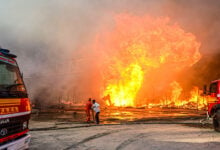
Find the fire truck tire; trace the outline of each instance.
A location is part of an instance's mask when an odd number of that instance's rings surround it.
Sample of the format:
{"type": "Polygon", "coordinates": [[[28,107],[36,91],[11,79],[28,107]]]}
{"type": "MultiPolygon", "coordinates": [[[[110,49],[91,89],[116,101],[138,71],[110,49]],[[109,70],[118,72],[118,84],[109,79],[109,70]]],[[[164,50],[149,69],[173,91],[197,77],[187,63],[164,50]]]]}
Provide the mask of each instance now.
{"type": "Polygon", "coordinates": [[[220,109],[218,109],[215,113],[213,119],[213,126],[215,131],[220,132],[220,109]]]}

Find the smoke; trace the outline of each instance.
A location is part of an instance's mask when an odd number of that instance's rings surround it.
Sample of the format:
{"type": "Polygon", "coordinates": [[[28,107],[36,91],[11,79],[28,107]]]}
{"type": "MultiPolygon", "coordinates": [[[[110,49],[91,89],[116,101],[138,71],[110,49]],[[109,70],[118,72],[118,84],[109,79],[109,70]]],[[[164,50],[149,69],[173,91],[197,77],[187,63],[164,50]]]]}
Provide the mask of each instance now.
{"type": "Polygon", "coordinates": [[[217,78],[218,75],[211,73],[216,71],[212,64],[216,64],[217,58],[213,61],[212,56],[219,52],[220,29],[219,27],[220,1],[214,0],[210,2],[205,0],[190,0],[186,1],[182,0],[177,1],[173,0],[134,0],[136,1],[124,0],[117,1],[109,0],[83,0],[77,1],[67,0],[63,1],[57,0],[52,0],[48,1],[42,0],[21,0],[17,1],[7,0],[0,0],[0,45],[4,48],[11,49],[13,53],[18,54],[18,62],[23,73],[27,84],[28,90],[32,100],[38,99],[49,102],[56,102],[61,99],[73,100],[79,102],[90,97],[98,99],[101,95],[100,91],[103,85],[101,78],[100,64],[103,60],[101,52],[95,50],[87,46],[104,30],[111,30],[114,25],[114,14],[127,13],[138,16],[147,15],[154,17],[169,17],[173,23],[177,23],[187,32],[192,32],[202,44],[200,50],[202,56],[208,56],[202,58],[201,61],[206,63],[199,62],[179,76],[179,80],[183,86],[189,88],[195,84],[201,86],[204,82],[203,78],[208,77],[207,81],[217,78]],[[209,66],[212,68],[208,73],[206,69],[209,66]],[[205,69],[199,70],[200,66],[205,69]],[[193,82],[196,80],[202,82],[193,82]]]}

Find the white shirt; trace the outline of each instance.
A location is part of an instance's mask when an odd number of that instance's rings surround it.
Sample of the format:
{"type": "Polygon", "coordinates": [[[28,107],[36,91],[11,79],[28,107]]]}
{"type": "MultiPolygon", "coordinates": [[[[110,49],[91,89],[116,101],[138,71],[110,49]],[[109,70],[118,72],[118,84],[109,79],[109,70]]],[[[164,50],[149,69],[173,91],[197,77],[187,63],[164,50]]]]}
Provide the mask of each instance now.
{"type": "Polygon", "coordinates": [[[95,102],[92,107],[93,109],[96,113],[99,112],[100,112],[100,105],[99,104],[95,102]]]}

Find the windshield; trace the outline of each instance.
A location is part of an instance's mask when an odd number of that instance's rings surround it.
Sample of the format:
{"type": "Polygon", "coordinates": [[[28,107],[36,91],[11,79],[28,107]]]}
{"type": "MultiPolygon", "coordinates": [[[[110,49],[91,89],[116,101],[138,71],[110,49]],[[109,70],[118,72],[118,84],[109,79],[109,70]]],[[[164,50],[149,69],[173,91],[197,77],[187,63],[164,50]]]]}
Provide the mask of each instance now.
{"type": "Polygon", "coordinates": [[[0,98],[6,97],[10,98],[11,97],[27,97],[27,95],[25,87],[23,83],[23,81],[20,74],[18,66],[17,67],[16,63],[9,63],[0,60],[0,98]]]}

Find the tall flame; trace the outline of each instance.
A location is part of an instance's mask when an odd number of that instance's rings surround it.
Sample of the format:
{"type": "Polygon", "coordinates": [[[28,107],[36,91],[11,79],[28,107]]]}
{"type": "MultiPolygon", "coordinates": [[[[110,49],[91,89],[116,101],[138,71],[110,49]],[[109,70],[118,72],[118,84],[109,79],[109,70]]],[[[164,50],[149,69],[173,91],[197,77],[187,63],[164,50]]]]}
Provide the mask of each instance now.
{"type": "MultiPolygon", "coordinates": [[[[200,44],[192,33],[185,32],[178,24],[172,24],[168,17],[153,18],[149,16],[135,16],[127,14],[121,14],[115,16],[115,27],[110,31],[104,32],[97,37],[99,37],[96,43],[96,49],[102,50],[104,57],[105,55],[104,65],[102,69],[104,84],[103,96],[109,96],[108,105],[121,106],[136,106],[136,99],[140,91],[143,87],[143,83],[148,81],[148,76],[154,76],[154,74],[150,75],[152,70],[159,70],[163,67],[168,72],[175,74],[187,67],[189,67],[196,63],[201,58],[199,51],[200,44]]],[[[178,91],[178,87],[173,91],[172,95],[175,95],[171,101],[176,101],[181,91],[178,91]]],[[[178,86],[176,82],[173,86],[178,86]]],[[[166,73],[161,71],[159,74],[166,73]]]]}
{"type": "Polygon", "coordinates": [[[121,79],[112,81],[112,83],[107,85],[104,95],[111,95],[112,103],[115,106],[133,106],[135,105],[134,101],[135,97],[141,86],[143,79],[143,72],[141,67],[137,64],[130,64],[130,65],[124,68],[119,72],[120,74],[121,79]]]}
{"type": "Polygon", "coordinates": [[[177,106],[181,105],[180,99],[181,93],[183,89],[181,87],[178,82],[175,81],[171,83],[170,86],[172,87],[171,102],[175,104],[177,106]]]}

